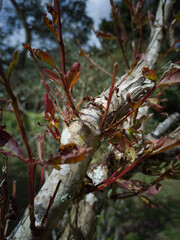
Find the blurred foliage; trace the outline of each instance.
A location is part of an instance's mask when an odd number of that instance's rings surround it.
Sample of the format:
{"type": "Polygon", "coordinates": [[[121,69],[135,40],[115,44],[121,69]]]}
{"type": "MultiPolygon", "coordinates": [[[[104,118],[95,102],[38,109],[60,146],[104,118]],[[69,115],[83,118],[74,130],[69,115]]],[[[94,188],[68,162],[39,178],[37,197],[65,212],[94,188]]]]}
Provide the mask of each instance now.
{"type": "MultiPolygon", "coordinates": [[[[180,213],[179,209],[180,205],[178,192],[179,192],[179,188],[176,180],[169,181],[162,181],[163,189],[155,196],[153,196],[153,202],[157,207],[154,209],[145,207],[138,197],[115,201],[109,200],[101,213],[99,217],[97,229],[97,233],[94,235],[93,240],[107,240],[105,239],[118,240],[120,239],[125,240],[178,240],[180,236],[179,226],[180,218],[180,213]]],[[[145,182],[151,182],[153,178],[140,174],[136,174],[132,179],[140,179],[145,182]]]]}

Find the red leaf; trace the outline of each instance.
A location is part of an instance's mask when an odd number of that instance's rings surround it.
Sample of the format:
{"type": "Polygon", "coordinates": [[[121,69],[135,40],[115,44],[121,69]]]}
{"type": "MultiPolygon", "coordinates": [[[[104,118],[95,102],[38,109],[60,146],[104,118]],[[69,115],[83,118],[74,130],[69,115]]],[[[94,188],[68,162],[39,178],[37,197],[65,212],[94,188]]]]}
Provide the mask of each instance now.
{"type": "Polygon", "coordinates": [[[45,107],[48,113],[49,112],[50,113],[53,118],[54,118],[55,109],[53,104],[49,98],[48,99],[48,94],[46,93],[43,100],[45,107]]]}
{"type": "Polygon", "coordinates": [[[116,39],[117,41],[117,37],[108,32],[109,33],[105,33],[101,31],[98,31],[97,33],[97,37],[99,37],[99,36],[103,38],[104,39],[116,39]]]}
{"type": "Polygon", "coordinates": [[[49,64],[53,67],[56,68],[56,65],[52,57],[48,54],[40,49],[33,49],[34,54],[40,59],[45,62],[49,64]]]}
{"type": "Polygon", "coordinates": [[[72,88],[78,81],[80,76],[80,67],[81,67],[80,63],[76,62],[75,62],[67,73],[67,78],[68,88],[72,88]]]}
{"type": "Polygon", "coordinates": [[[180,69],[173,68],[172,70],[171,70],[167,73],[166,73],[164,78],[162,79],[158,85],[158,87],[164,86],[167,85],[171,85],[180,83],[180,69]]]}
{"type": "Polygon", "coordinates": [[[13,137],[0,127],[0,153],[1,153],[12,156],[17,157],[21,159],[25,158],[24,157],[24,155],[23,150],[22,150],[14,139],[13,137]]]}
{"type": "Polygon", "coordinates": [[[63,86],[62,79],[59,75],[52,71],[47,69],[43,69],[44,73],[50,78],[54,81],[55,81],[62,86],[63,86]]]}

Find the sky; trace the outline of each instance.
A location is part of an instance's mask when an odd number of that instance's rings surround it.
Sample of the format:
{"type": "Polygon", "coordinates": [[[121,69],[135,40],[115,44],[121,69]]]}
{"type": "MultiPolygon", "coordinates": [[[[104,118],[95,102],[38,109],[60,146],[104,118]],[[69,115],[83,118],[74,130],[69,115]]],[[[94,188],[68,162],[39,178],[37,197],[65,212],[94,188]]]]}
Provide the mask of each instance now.
{"type": "MultiPolygon", "coordinates": [[[[98,27],[100,23],[103,18],[108,19],[109,19],[110,15],[111,8],[109,0],[87,0],[86,10],[88,15],[93,19],[94,25],[95,30],[98,30],[98,27]]],[[[20,46],[22,41],[23,42],[25,38],[25,34],[24,29],[21,29],[17,31],[15,35],[9,36],[9,41],[14,45],[19,44],[20,46]],[[21,38],[18,37],[21,36],[21,38]]],[[[100,45],[100,44],[94,33],[92,31],[88,44],[92,46],[92,45],[96,45],[98,48],[100,45]]],[[[3,14],[1,11],[0,18],[0,26],[3,25],[3,14]]],[[[4,1],[4,7],[8,7],[9,1],[4,1]]],[[[47,0],[42,0],[42,4],[46,3],[49,1],[47,0]]]]}
{"type": "MultiPolygon", "coordinates": [[[[108,19],[110,18],[110,14],[111,10],[110,1],[108,0],[88,0],[87,3],[87,14],[92,18],[94,22],[94,26],[95,30],[98,30],[98,26],[103,18],[108,19]]],[[[95,46],[99,47],[99,42],[95,35],[94,36],[93,32],[90,38],[89,43],[91,45],[97,45],[95,46]]]]}

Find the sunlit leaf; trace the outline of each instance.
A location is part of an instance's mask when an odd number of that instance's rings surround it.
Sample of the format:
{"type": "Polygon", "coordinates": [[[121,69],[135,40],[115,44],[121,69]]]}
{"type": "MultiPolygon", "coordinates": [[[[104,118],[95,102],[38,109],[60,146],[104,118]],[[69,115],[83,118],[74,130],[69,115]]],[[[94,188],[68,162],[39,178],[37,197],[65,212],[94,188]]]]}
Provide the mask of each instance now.
{"type": "Polygon", "coordinates": [[[31,48],[30,44],[28,44],[22,43],[22,45],[26,50],[30,51],[31,49],[31,48]]]}
{"type": "Polygon", "coordinates": [[[147,100],[153,104],[158,104],[159,103],[159,99],[157,98],[148,98],[147,100]]]}
{"type": "Polygon", "coordinates": [[[105,33],[101,31],[98,31],[97,33],[97,37],[102,37],[104,39],[113,39],[117,40],[117,37],[108,32],[109,33],[105,33]]]}
{"type": "Polygon", "coordinates": [[[60,148],[58,154],[53,156],[47,161],[46,162],[47,165],[52,165],[56,167],[57,168],[61,168],[57,165],[64,164],[74,164],[83,161],[86,155],[91,149],[89,148],[85,148],[78,146],[74,143],[68,143],[70,144],[62,145],[60,148]]]}
{"type": "Polygon", "coordinates": [[[54,117],[55,109],[53,104],[49,98],[48,99],[48,94],[46,93],[43,99],[44,105],[45,105],[46,111],[50,113],[52,117],[54,117]]]}
{"type": "Polygon", "coordinates": [[[46,13],[45,15],[44,13],[43,18],[44,23],[51,33],[57,38],[58,34],[56,32],[56,27],[51,20],[46,17],[46,13]]]}
{"type": "Polygon", "coordinates": [[[17,63],[18,57],[18,50],[15,50],[15,51],[12,56],[12,60],[14,60],[9,64],[8,73],[8,79],[10,79],[12,72],[14,68],[17,63]]]}
{"type": "Polygon", "coordinates": [[[142,201],[145,205],[147,207],[152,208],[156,208],[156,206],[145,196],[141,196],[143,195],[139,196],[142,201]]]}
{"type": "Polygon", "coordinates": [[[68,88],[72,88],[78,81],[80,76],[80,67],[81,67],[80,63],[76,62],[75,62],[67,73],[67,78],[68,88]]]}
{"type": "Polygon", "coordinates": [[[50,13],[52,16],[54,25],[55,24],[57,24],[58,20],[58,14],[57,13],[52,6],[52,2],[49,2],[47,5],[47,9],[48,13],[50,13]]]}
{"type": "Polygon", "coordinates": [[[19,146],[12,136],[0,127],[0,153],[2,153],[8,155],[9,155],[22,159],[24,158],[24,154],[22,149],[19,146]]]}
{"type": "Polygon", "coordinates": [[[148,78],[152,81],[156,82],[157,80],[157,76],[156,72],[152,69],[151,69],[144,67],[142,71],[142,72],[144,76],[144,77],[148,78]]]}
{"type": "Polygon", "coordinates": [[[55,68],[56,66],[56,65],[52,57],[48,54],[40,49],[33,49],[34,54],[40,59],[45,62],[49,64],[50,65],[55,68]]]}
{"type": "Polygon", "coordinates": [[[62,80],[60,76],[54,72],[50,70],[46,69],[43,69],[44,73],[50,78],[54,81],[61,85],[62,87],[63,85],[62,80]]]}
{"type": "Polygon", "coordinates": [[[134,162],[134,161],[136,157],[136,152],[134,147],[133,146],[129,147],[129,148],[127,152],[127,153],[129,156],[130,161],[133,162],[134,162]]]}

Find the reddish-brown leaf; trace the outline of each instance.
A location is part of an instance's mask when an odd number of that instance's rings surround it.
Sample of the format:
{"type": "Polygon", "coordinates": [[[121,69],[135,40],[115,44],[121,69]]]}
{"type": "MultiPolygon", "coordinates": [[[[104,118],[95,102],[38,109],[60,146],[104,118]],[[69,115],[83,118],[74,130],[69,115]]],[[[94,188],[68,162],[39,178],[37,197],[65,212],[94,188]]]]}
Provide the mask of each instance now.
{"type": "Polygon", "coordinates": [[[12,136],[0,127],[0,153],[2,153],[6,155],[9,155],[22,159],[24,158],[24,154],[22,149],[19,146],[12,136]]]}
{"type": "Polygon", "coordinates": [[[30,51],[31,49],[31,48],[30,44],[28,44],[22,43],[22,45],[26,50],[30,51]]]}
{"type": "Polygon", "coordinates": [[[44,13],[43,18],[44,23],[49,30],[56,38],[57,39],[58,34],[56,32],[56,27],[51,20],[46,17],[46,13],[45,15],[44,13]]]}
{"type": "Polygon", "coordinates": [[[104,39],[113,39],[117,40],[117,37],[108,32],[107,33],[101,32],[103,31],[98,31],[97,33],[97,37],[102,37],[104,39]]]}
{"type": "Polygon", "coordinates": [[[89,148],[85,148],[78,146],[74,143],[68,143],[70,144],[63,145],[60,147],[59,152],[58,154],[51,157],[51,158],[45,163],[49,165],[53,165],[55,168],[59,169],[61,168],[57,165],[64,164],[74,164],[83,161],[86,155],[91,149],[89,148]]]}
{"type": "Polygon", "coordinates": [[[52,66],[52,67],[56,68],[56,65],[52,57],[48,54],[40,49],[33,49],[34,54],[40,59],[45,62],[52,66]]]}
{"type": "Polygon", "coordinates": [[[147,99],[147,100],[152,108],[158,112],[160,112],[164,109],[163,108],[162,106],[158,104],[154,104],[152,100],[151,99],[147,99]]]}
{"type": "Polygon", "coordinates": [[[54,81],[61,85],[63,87],[62,79],[59,75],[52,71],[47,69],[43,69],[44,73],[50,78],[54,81]]]}
{"type": "Polygon", "coordinates": [[[142,72],[144,76],[144,77],[148,78],[152,81],[156,82],[157,80],[157,76],[156,72],[152,69],[151,69],[144,67],[142,71],[142,72]]]}
{"type": "Polygon", "coordinates": [[[116,181],[120,186],[120,187],[125,189],[131,192],[137,193],[144,192],[148,193],[149,194],[154,195],[158,193],[161,189],[162,186],[159,184],[154,185],[148,184],[144,182],[142,182],[138,180],[131,180],[117,179],[116,181]]]}
{"type": "Polygon", "coordinates": [[[54,25],[55,24],[57,24],[58,20],[58,14],[57,13],[52,6],[52,2],[49,2],[47,5],[47,9],[48,13],[50,13],[52,16],[54,25]]]}
{"type": "Polygon", "coordinates": [[[54,106],[50,99],[48,98],[48,94],[46,93],[43,99],[44,104],[47,112],[49,112],[54,119],[55,110],[54,106]]]}
{"type": "Polygon", "coordinates": [[[180,82],[180,69],[173,68],[173,69],[169,71],[169,72],[165,74],[164,78],[159,82],[158,87],[164,86],[166,85],[170,85],[179,84],[180,82]]]}
{"type": "Polygon", "coordinates": [[[179,137],[176,139],[174,139],[166,138],[164,142],[163,143],[162,145],[162,141],[158,149],[156,149],[153,151],[152,151],[150,155],[154,155],[158,154],[162,152],[164,152],[173,148],[176,146],[179,146],[180,144],[180,131],[179,133],[179,137]]]}
{"type": "Polygon", "coordinates": [[[67,73],[67,82],[68,88],[73,88],[74,85],[78,82],[80,75],[80,67],[81,67],[80,63],[76,62],[75,62],[67,73]]]}

